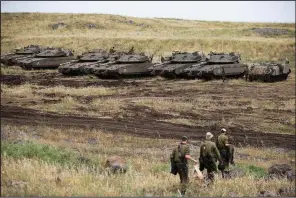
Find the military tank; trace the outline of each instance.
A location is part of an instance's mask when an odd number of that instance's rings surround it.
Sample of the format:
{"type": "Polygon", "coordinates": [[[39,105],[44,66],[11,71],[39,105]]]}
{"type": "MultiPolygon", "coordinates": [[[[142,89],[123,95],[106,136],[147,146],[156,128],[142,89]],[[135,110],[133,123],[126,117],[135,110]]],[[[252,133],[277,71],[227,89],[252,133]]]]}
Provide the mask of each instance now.
{"type": "MultiPolygon", "coordinates": [[[[120,57],[121,56],[127,52],[124,52],[116,51],[113,46],[113,48],[110,49],[108,54],[104,57],[104,59],[99,60],[94,64],[86,66],[81,68],[81,72],[85,74],[94,74],[95,71],[101,68],[101,65],[105,63],[112,62],[113,62],[119,59],[120,57]]],[[[130,51],[128,53],[132,51],[130,49],[130,51]]]]}
{"type": "Polygon", "coordinates": [[[211,52],[206,58],[206,60],[201,62],[197,64],[195,64],[189,67],[184,70],[187,76],[202,79],[206,79],[208,80],[216,78],[236,78],[243,77],[245,74],[247,69],[247,65],[245,64],[240,63],[240,54],[232,52],[230,53],[219,53],[211,52]]]}
{"type": "Polygon", "coordinates": [[[44,49],[42,46],[38,45],[30,45],[23,48],[17,49],[16,48],[14,53],[12,53],[6,54],[1,56],[1,63],[8,66],[15,65],[17,65],[19,59],[20,60],[21,60],[27,57],[31,57],[35,54],[42,52],[44,49]]]}
{"type": "Polygon", "coordinates": [[[184,69],[192,65],[202,61],[205,60],[205,55],[201,52],[195,52],[191,53],[187,52],[178,52],[174,51],[170,57],[161,58],[161,63],[153,65],[152,67],[148,68],[149,72],[153,75],[159,75],[166,78],[178,78],[187,77],[186,73],[184,73],[184,69]]]}
{"type": "Polygon", "coordinates": [[[109,62],[104,64],[100,64],[99,68],[94,69],[94,73],[97,77],[104,78],[116,78],[132,76],[147,76],[151,73],[149,73],[148,68],[153,65],[152,61],[152,57],[150,57],[150,58],[143,53],[139,53],[139,54],[131,52],[127,52],[129,53],[120,53],[115,54],[109,58],[109,62]]]}
{"type": "Polygon", "coordinates": [[[38,54],[34,55],[33,57],[29,57],[20,61],[19,62],[20,66],[24,68],[25,69],[54,69],[58,68],[60,64],[71,61],[71,60],[75,60],[75,58],[71,50],[69,50],[58,48],[47,48],[47,49],[38,54]]]}
{"type": "Polygon", "coordinates": [[[65,75],[78,75],[89,74],[92,72],[93,68],[97,67],[99,63],[104,63],[108,62],[108,53],[105,51],[100,49],[98,50],[91,50],[82,54],[83,55],[78,56],[78,60],[75,60],[64,63],[60,65],[58,69],[60,73],[64,74],[65,75]]]}
{"type": "Polygon", "coordinates": [[[285,63],[270,62],[256,63],[249,65],[248,70],[246,76],[246,80],[252,81],[256,80],[266,82],[272,82],[286,80],[291,72],[291,70],[289,66],[289,62],[287,59],[285,63]]]}

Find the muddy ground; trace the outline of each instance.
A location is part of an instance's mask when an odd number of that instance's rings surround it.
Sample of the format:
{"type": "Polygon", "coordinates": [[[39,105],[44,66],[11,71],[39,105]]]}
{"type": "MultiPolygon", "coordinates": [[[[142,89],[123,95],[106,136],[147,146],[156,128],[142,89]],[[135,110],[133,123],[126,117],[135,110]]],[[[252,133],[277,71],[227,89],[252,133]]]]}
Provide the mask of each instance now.
{"type": "MultiPolygon", "coordinates": [[[[50,87],[58,85],[70,87],[102,86],[107,87],[127,88],[132,90],[126,94],[107,96],[82,96],[78,99],[89,102],[99,97],[118,98],[125,100],[127,104],[134,99],[145,98],[176,99],[182,101],[191,100],[200,96],[205,96],[223,105],[223,100],[227,99],[237,107],[228,110],[224,108],[202,110],[198,113],[188,112],[181,112],[177,117],[180,118],[205,120],[209,121],[225,119],[232,119],[239,116],[252,117],[252,119],[241,120],[234,123],[227,127],[233,139],[232,142],[238,146],[250,145],[255,146],[273,146],[291,149],[295,149],[295,135],[289,134],[281,134],[275,130],[271,133],[252,127],[256,121],[260,122],[263,120],[266,124],[271,123],[284,123],[288,125],[289,129],[295,129],[295,124],[287,123],[285,121],[295,115],[295,109],[279,109],[262,108],[258,111],[249,106],[251,100],[262,101],[273,101],[280,105],[282,101],[292,100],[295,99],[295,83],[288,81],[273,83],[244,83],[240,82],[236,83],[230,82],[222,83],[222,81],[200,82],[189,80],[166,80],[159,78],[126,79],[118,80],[103,80],[91,77],[65,77],[57,73],[43,73],[37,72],[26,76],[16,75],[1,75],[1,83],[13,86],[27,83],[50,87]],[[202,86],[199,90],[195,87],[202,82],[202,86]]],[[[202,140],[206,131],[211,131],[216,134],[222,126],[216,124],[209,126],[190,126],[183,124],[167,123],[159,120],[177,118],[174,115],[158,112],[150,108],[138,106],[128,105],[124,111],[131,113],[125,114],[124,118],[115,116],[111,119],[93,117],[70,114],[61,114],[22,107],[23,104],[30,103],[55,103],[56,99],[49,100],[47,99],[32,101],[19,98],[9,98],[1,97],[1,123],[6,124],[35,125],[39,124],[52,125],[60,127],[76,127],[99,128],[107,132],[124,133],[155,138],[179,138],[184,135],[188,136],[193,140],[202,140]]]]}

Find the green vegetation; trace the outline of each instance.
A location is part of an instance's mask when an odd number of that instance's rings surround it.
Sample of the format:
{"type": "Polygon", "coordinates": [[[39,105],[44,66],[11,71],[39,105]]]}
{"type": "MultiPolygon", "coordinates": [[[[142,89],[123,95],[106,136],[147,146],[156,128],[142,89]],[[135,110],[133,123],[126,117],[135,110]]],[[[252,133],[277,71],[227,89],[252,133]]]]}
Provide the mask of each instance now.
{"type": "Polygon", "coordinates": [[[242,164],[238,164],[238,167],[243,168],[241,169],[245,170],[246,174],[252,176],[254,176],[256,178],[265,178],[263,177],[267,176],[267,170],[261,167],[260,167],[253,165],[242,164]]]}
{"type": "Polygon", "coordinates": [[[97,169],[99,166],[98,160],[94,160],[86,158],[82,158],[72,151],[43,144],[37,144],[32,142],[22,141],[24,142],[14,143],[2,141],[1,144],[1,155],[14,158],[15,159],[34,159],[41,160],[47,163],[60,165],[68,167],[78,167],[84,165],[97,169]]]}

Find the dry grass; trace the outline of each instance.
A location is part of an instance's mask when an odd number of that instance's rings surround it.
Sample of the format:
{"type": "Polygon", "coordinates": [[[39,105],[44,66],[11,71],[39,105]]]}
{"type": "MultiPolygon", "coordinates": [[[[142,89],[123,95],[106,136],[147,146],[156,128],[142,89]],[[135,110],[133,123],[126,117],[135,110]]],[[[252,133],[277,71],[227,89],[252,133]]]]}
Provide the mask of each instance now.
{"type": "Polygon", "coordinates": [[[114,15],[78,14],[45,14],[35,13],[5,14],[1,13],[1,34],[3,38],[1,42],[2,52],[8,52],[14,48],[32,44],[50,45],[67,48],[75,49],[75,53],[80,53],[89,49],[101,47],[108,48],[115,46],[119,49],[127,50],[133,45],[137,51],[145,51],[146,53],[159,55],[176,49],[192,51],[195,50],[201,50],[207,53],[210,51],[240,51],[244,60],[271,59],[281,59],[287,56],[293,58],[295,51],[295,41],[293,32],[295,30],[294,24],[254,23],[235,23],[211,22],[184,20],[150,19],[118,16],[114,15]],[[250,31],[249,29],[256,27],[283,28],[293,31],[292,33],[286,36],[272,37],[265,38],[250,31]],[[62,21],[68,25],[65,29],[52,30],[51,25],[62,21]],[[85,26],[90,23],[96,24],[98,29],[89,29],[85,26]],[[125,23],[120,21],[128,21],[132,20],[136,23],[134,24],[125,23]],[[144,24],[144,26],[137,26],[136,24],[144,24]]]}
{"type": "Polygon", "coordinates": [[[111,98],[106,98],[108,99],[97,99],[91,102],[91,107],[97,110],[103,111],[103,112],[107,111],[110,112],[114,111],[119,112],[123,106],[124,106],[120,100],[111,98]]]}
{"type": "Polygon", "coordinates": [[[59,101],[55,103],[51,104],[49,103],[45,104],[29,105],[28,107],[45,111],[59,113],[63,114],[68,113],[90,116],[97,116],[101,117],[105,115],[108,116],[114,116],[121,112],[124,105],[122,102],[116,99],[96,99],[94,100],[90,103],[86,103],[79,100],[74,97],[70,96],[66,96],[59,101]]]}
{"type": "Polygon", "coordinates": [[[62,86],[56,86],[54,87],[44,87],[44,89],[39,89],[37,92],[37,93],[42,94],[54,94],[58,96],[62,96],[69,95],[76,97],[74,96],[97,96],[112,95],[117,93],[119,91],[114,89],[109,88],[101,87],[96,86],[96,87],[91,86],[79,88],[66,87],[62,86]]]}
{"type": "MultiPolygon", "coordinates": [[[[93,196],[143,196],[150,194],[157,196],[177,196],[178,178],[168,174],[163,171],[156,173],[158,174],[149,173],[147,169],[139,172],[130,167],[129,171],[126,175],[109,176],[105,174],[93,174],[88,172],[82,168],[77,171],[73,169],[62,169],[57,166],[51,165],[35,160],[24,159],[15,161],[9,158],[4,157],[2,168],[4,171],[1,178],[3,186],[2,190],[3,196],[93,196]],[[9,187],[8,180],[19,181],[23,181],[27,182],[27,188],[23,188],[9,187]],[[59,177],[61,181],[57,182],[56,177],[59,177]]],[[[293,184],[285,180],[280,180],[264,181],[263,179],[257,180],[251,176],[244,176],[246,177],[237,178],[230,180],[217,180],[211,187],[207,188],[203,186],[197,181],[192,181],[187,193],[188,196],[230,196],[230,192],[236,196],[257,196],[259,191],[263,190],[275,192],[280,188],[285,187],[289,187],[293,189],[293,184]]]]}
{"type": "Polygon", "coordinates": [[[1,90],[3,91],[2,96],[3,97],[8,97],[25,98],[29,98],[34,99],[36,97],[33,93],[33,89],[37,87],[37,86],[30,84],[27,83],[20,86],[11,87],[6,85],[5,84],[1,85],[1,90]]]}
{"type": "Polygon", "coordinates": [[[6,96],[17,97],[29,97],[33,95],[33,94],[38,95],[48,95],[52,95],[55,97],[74,96],[72,97],[84,96],[82,97],[91,96],[102,96],[109,95],[118,94],[120,90],[113,88],[108,88],[96,86],[97,87],[87,86],[89,87],[76,88],[61,86],[48,87],[35,85],[27,83],[19,86],[11,86],[3,85],[2,89],[3,89],[4,93],[2,93],[6,96]]]}
{"type": "MultiPolygon", "coordinates": [[[[103,163],[107,156],[115,154],[123,156],[127,161],[129,168],[128,172],[123,175],[115,175],[109,176],[104,172],[92,172],[84,166],[78,169],[63,167],[57,164],[46,163],[39,159],[32,159],[28,158],[20,159],[13,159],[2,154],[2,166],[1,164],[2,175],[1,179],[3,196],[120,196],[143,196],[149,194],[156,196],[176,196],[179,185],[179,177],[169,174],[169,155],[172,149],[177,142],[173,140],[167,140],[161,139],[155,140],[124,135],[108,133],[93,129],[60,128],[56,127],[34,126],[23,126],[1,125],[2,137],[6,136],[9,141],[20,139],[24,139],[32,141],[38,144],[46,144],[63,148],[75,151],[78,155],[82,155],[89,158],[98,158],[103,163]],[[26,182],[26,188],[10,185],[10,181],[22,181],[26,182]],[[94,145],[88,144],[88,139],[96,139],[98,143],[94,145]],[[67,144],[64,140],[68,140],[67,144]],[[59,178],[60,182],[56,180],[59,178]]],[[[187,196],[255,196],[262,190],[277,192],[280,187],[289,187],[295,190],[294,184],[284,180],[265,180],[261,178],[256,178],[251,172],[243,176],[234,178],[231,180],[223,180],[218,176],[216,182],[210,187],[205,187],[203,183],[197,181],[192,178],[192,165],[190,162],[190,171],[191,183],[187,192],[187,196]]],[[[247,167],[252,165],[266,169],[270,165],[277,163],[289,163],[293,158],[293,151],[289,152],[281,151],[274,149],[267,149],[263,150],[256,148],[248,147],[250,148],[237,148],[236,153],[245,153],[251,156],[249,160],[236,159],[238,167],[247,167]],[[254,157],[258,156],[267,157],[267,161],[256,161],[254,157]]],[[[199,147],[191,146],[192,155],[196,158],[198,155],[199,147]]]]}
{"type": "Polygon", "coordinates": [[[188,103],[184,103],[168,99],[151,99],[147,98],[149,99],[139,99],[135,101],[134,101],[136,106],[144,106],[152,108],[157,111],[159,112],[168,113],[175,111],[182,112],[187,112],[192,110],[193,106],[192,104],[188,103]]]}

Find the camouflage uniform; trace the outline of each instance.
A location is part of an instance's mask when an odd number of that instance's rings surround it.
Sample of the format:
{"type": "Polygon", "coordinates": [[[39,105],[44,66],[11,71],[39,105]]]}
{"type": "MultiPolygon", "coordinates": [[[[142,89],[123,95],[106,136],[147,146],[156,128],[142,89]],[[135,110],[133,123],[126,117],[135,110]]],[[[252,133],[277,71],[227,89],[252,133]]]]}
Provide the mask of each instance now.
{"type": "Polygon", "coordinates": [[[220,153],[221,158],[223,162],[223,165],[219,164],[218,168],[221,170],[223,178],[224,176],[225,178],[225,174],[229,175],[229,164],[232,163],[233,165],[233,156],[234,150],[233,146],[230,145],[228,146],[225,145],[230,143],[228,143],[228,137],[223,133],[221,133],[218,137],[216,141],[216,144],[218,149],[220,153]]]}
{"type": "Polygon", "coordinates": [[[181,184],[181,194],[184,195],[188,184],[189,183],[188,170],[188,163],[186,157],[185,159],[185,155],[190,155],[190,149],[188,145],[182,143],[178,145],[178,146],[173,152],[174,159],[176,163],[176,168],[178,175],[179,173],[181,184]]]}
{"type": "Polygon", "coordinates": [[[214,142],[210,141],[211,140],[207,140],[201,145],[200,150],[200,159],[199,157],[200,165],[200,171],[202,171],[205,169],[207,169],[208,178],[212,181],[214,180],[214,172],[217,172],[217,163],[216,165],[217,159],[221,162],[221,158],[218,150],[214,142]]]}

